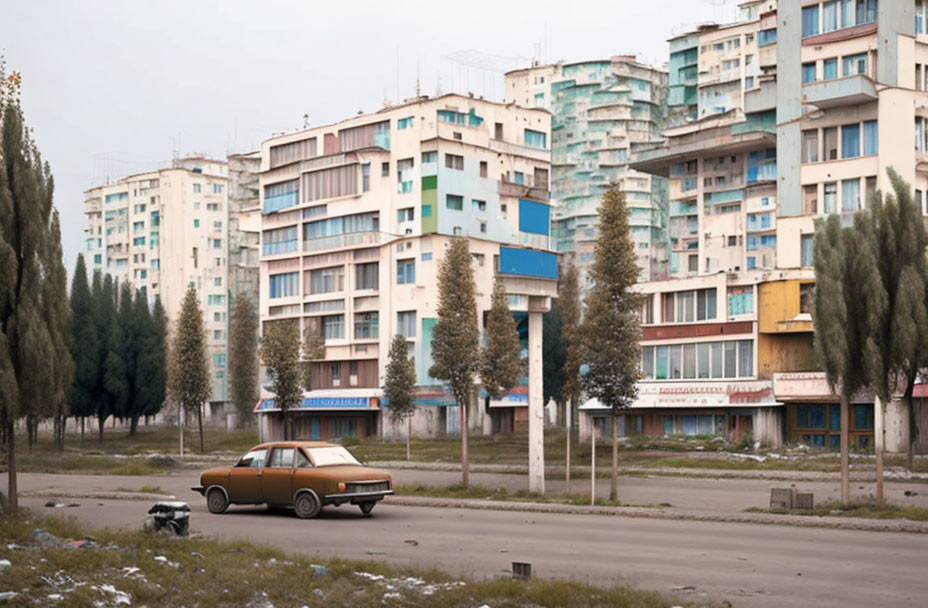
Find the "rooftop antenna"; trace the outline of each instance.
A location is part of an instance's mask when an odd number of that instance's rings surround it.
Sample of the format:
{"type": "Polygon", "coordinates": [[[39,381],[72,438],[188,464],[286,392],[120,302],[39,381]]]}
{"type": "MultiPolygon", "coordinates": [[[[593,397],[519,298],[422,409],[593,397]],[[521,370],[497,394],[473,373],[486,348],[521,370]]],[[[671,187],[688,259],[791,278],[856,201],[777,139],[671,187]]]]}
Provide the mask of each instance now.
{"type": "Polygon", "coordinates": [[[303,129],[308,129],[310,125],[309,117],[308,113],[304,113],[303,118],[303,129]]]}

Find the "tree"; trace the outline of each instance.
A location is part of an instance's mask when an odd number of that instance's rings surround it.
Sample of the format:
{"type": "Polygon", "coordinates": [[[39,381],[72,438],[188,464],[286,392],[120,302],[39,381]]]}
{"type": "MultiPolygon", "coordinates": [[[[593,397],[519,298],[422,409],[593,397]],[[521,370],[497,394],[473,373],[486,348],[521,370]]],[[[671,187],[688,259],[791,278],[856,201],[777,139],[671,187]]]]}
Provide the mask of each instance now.
{"type": "Polygon", "coordinates": [[[230,326],[229,346],[230,399],[238,414],[239,426],[244,426],[252,417],[252,412],[259,397],[258,345],[257,341],[258,321],[257,315],[251,301],[243,293],[235,298],[230,326]]]}
{"type": "Polygon", "coordinates": [[[41,405],[63,401],[62,387],[70,383],[70,369],[64,357],[69,355],[66,336],[60,335],[69,327],[65,309],[55,299],[61,290],[61,273],[60,240],[53,211],[53,178],[23,122],[18,96],[19,74],[6,76],[3,62],[0,58],[0,423],[5,437],[8,454],[8,490],[10,511],[18,508],[14,427],[16,419],[36,415],[41,405]]]}
{"type": "Polygon", "coordinates": [[[71,322],[66,269],[63,264],[59,217],[57,210],[53,210],[50,237],[46,242],[45,265],[47,272],[43,287],[45,291],[44,300],[49,304],[44,308],[45,319],[50,329],[50,337],[56,373],[48,379],[50,394],[50,399],[47,403],[53,418],[54,440],[55,449],[59,452],[63,451],[65,424],[69,410],[69,392],[75,371],[75,364],[71,354],[71,322]]]}
{"type": "Polygon", "coordinates": [[[270,390],[275,394],[275,404],[282,414],[284,421],[284,440],[290,440],[292,433],[292,415],[290,410],[298,406],[303,400],[300,354],[301,344],[298,322],[291,320],[265,322],[263,339],[259,351],[261,358],[267,369],[267,373],[271,380],[270,390]]]}
{"type": "Polygon", "coordinates": [[[142,376],[149,379],[149,389],[140,414],[146,418],[156,415],[163,408],[167,392],[168,366],[168,322],[166,313],[159,296],[156,296],[151,315],[151,326],[150,345],[152,356],[147,363],[146,374],[142,376]]]}
{"type": "Polygon", "coordinates": [[[306,391],[313,391],[312,368],[312,360],[325,359],[325,341],[322,334],[321,321],[319,318],[312,318],[307,320],[306,327],[304,331],[303,352],[303,386],[306,391]]]}
{"type": "MultiPolygon", "coordinates": [[[[69,398],[70,411],[72,415],[80,419],[82,442],[84,435],[84,422],[86,417],[94,414],[95,389],[100,380],[99,350],[100,346],[94,319],[92,294],[88,280],[83,254],[78,254],[71,287],[70,305],[71,309],[71,354],[76,366],[74,378],[71,387],[69,398]]],[[[99,288],[99,273],[95,273],[95,279],[99,288]]]]}
{"type": "Polygon", "coordinates": [[[522,362],[520,356],[521,347],[519,339],[518,327],[509,307],[504,286],[500,277],[496,274],[491,300],[491,307],[486,319],[486,347],[482,350],[480,360],[480,377],[482,385],[487,394],[487,408],[491,398],[500,398],[518,384],[523,372],[522,362]]]}
{"type": "Polygon", "coordinates": [[[887,307],[886,294],[882,287],[875,255],[875,234],[869,217],[864,214],[856,214],[853,228],[842,228],[840,216],[830,215],[825,222],[818,221],[814,243],[815,288],[813,310],[815,325],[814,345],[833,391],[838,387],[840,391],[841,494],[843,503],[847,504],[850,498],[848,451],[849,403],[852,395],[859,389],[870,385],[872,379],[882,377],[885,368],[877,342],[880,338],[880,321],[887,307]]]}
{"type": "Polygon", "coordinates": [[[118,289],[117,312],[114,330],[110,337],[108,351],[105,362],[105,386],[111,397],[112,415],[120,421],[129,418],[133,403],[137,356],[140,348],[140,333],[133,314],[133,296],[131,287],[127,281],[121,284],[118,289]]]}
{"type": "Polygon", "coordinates": [[[456,238],[451,240],[438,268],[439,297],[437,311],[438,319],[433,329],[432,350],[432,364],[429,371],[430,376],[448,383],[460,410],[462,450],[462,480],[464,488],[469,487],[467,428],[467,409],[474,393],[474,376],[478,369],[480,356],[479,336],[473,267],[467,239],[456,238]]]}
{"type": "Polygon", "coordinates": [[[582,388],[580,369],[582,358],[581,310],[579,288],[579,274],[575,265],[570,265],[563,277],[559,292],[558,305],[561,317],[563,341],[565,345],[562,371],[563,383],[561,392],[568,424],[566,455],[566,480],[568,494],[570,482],[571,437],[575,410],[579,405],[582,388]]]}
{"type": "Polygon", "coordinates": [[[191,282],[186,292],[178,319],[175,327],[169,363],[168,384],[168,392],[171,398],[185,412],[196,413],[199,433],[200,452],[204,452],[202,417],[203,404],[207,401],[210,395],[210,379],[206,351],[206,344],[203,317],[195,287],[191,282]]]}
{"type": "Polygon", "coordinates": [[[634,244],[629,225],[629,214],[624,195],[614,182],[604,194],[599,213],[600,236],[595,246],[593,263],[589,271],[593,286],[586,300],[586,312],[583,325],[584,359],[590,368],[583,380],[587,392],[612,411],[612,475],[609,500],[617,500],[618,450],[617,420],[619,413],[632,403],[636,396],[640,365],[640,326],[637,310],[639,296],[631,291],[639,276],[634,244]]]}
{"type": "MultiPolygon", "coordinates": [[[[562,389],[564,380],[563,367],[566,354],[566,342],[563,335],[562,316],[558,300],[553,300],[550,310],[543,315],[543,400],[546,405],[552,398],[561,407],[564,403],[562,389]]],[[[559,417],[563,414],[559,413],[559,417]]]]}
{"type": "Polygon", "coordinates": [[[408,345],[405,337],[398,333],[393,339],[388,355],[389,361],[386,368],[384,380],[383,391],[391,421],[396,424],[405,420],[407,424],[406,433],[406,460],[410,459],[411,418],[415,411],[415,388],[416,378],[414,360],[409,358],[408,345]]]}
{"type": "Polygon", "coordinates": [[[116,291],[112,277],[107,274],[99,280],[100,272],[95,272],[92,292],[94,319],[99,345],[99,350],[97,362],[99,373],[94,391],[94,413],[98,420],[99,443],[103,443],[104,424],[107,418],[114,413],[113,402],[113,397],[106,385],[106,362],[115,331],[116,306],[115,295],[116,291]]]}
{"type": "Polygon", "coordinates": [[[132,314],[134,327],[138,346],[135,351],[135,358],[129,378],[130,392],[130,401],[127,415],[130,421],[130,437],[136,434],[140,418],[149,415],[150,411],[158,412],[164,399],[166,377],[164,373],[163,352],[160,348],[157,324],[149,310],[147,297],[143,291],[136,291],[132,314]]]}

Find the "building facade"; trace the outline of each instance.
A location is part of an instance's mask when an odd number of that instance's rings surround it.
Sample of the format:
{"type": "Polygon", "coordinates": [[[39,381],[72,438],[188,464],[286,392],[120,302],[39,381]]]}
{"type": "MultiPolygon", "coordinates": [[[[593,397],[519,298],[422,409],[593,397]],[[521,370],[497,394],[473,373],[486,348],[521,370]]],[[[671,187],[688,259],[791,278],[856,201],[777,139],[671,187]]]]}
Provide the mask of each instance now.
{"type": "MultiPolygon", "coordinates": [[[[528,403],[541,400],[541,316],[556,293],[557,257],[551,250],[549,192],[550,114],[544,109],[529,109],[450,94],[433,99],[423,98],[330,125],[272,138],[262,145],[261,197],[260,310],[262,324],[287,319],[298,320],[302,333],[315,333],[324,339],[324,358],[310,362],[311,386],[295,416],[297,437],[322,438],[340,435],[403,434],[388,423],[381,389],[391,338],[398,333],[406,337],[415,360],[418,391],[413,433],[431,435],[459,432],[459,411],[442,383],[430,377],[432,331],[437,321],[437,268],[451,238],[468,238],[476,277],[479,318],[489,309],[493,278],[500,273],[524,337],[527,380],[504,398],[473,409],[472,425],[487,432],[509,430],[528,423],[528,403]]],[[[262,439],[282,436],[281,418],[268,392],[256,408],[262,439]]]]}
{"type": "Polygon", "coordinates": [[[261,219],[259,174],[261,161],[260,151],[228,156],[229,176],[229,191],[228,195],[229,217],[229,257],[228,261],[230,294],[233,299],[242,296],[249,298],[256,309],[258,305],[259,267],[259,258],[261,219]]]}
{"type": "Polygon", "coordinates": [[[634,170],[628,163],[633,146],[658,141],[667,122],[668,72],[638,62],[634,56],[616,56],[609,59],[565,64],[540,65],[507,73],[505,79],[505,100],[529,107],[542,107],[552,112],[552,161],[553,235],[555,247],[566,263],[577,265],[584,292],[589,286],[587,275],[598,234],[598,209],[603,193],[613,181],[619,183],[630,209],[630,222],[636,245],[642,281],[664,278],[668,270],[668,195],[666,178],[634,170]]]}
{"type": "Polygon", "coordinates": [[[85,212],[87,220],[85,253],[90,270],[112,275],[120,283],[128,281],[134,288],[143,290],[150,300],[160,297],[171,327],[178,317],[187,286],[192,283],[196,286],[204,316],[209,367],[212,384],[207,417],[219,414],[228,398],[227,357],[228,350],[229,260],[229,243],[228,164],[222,161],[196,157],[176,160],[171,168],[128,176],[114,183],[95,187],[85,192],[85,212]]]}

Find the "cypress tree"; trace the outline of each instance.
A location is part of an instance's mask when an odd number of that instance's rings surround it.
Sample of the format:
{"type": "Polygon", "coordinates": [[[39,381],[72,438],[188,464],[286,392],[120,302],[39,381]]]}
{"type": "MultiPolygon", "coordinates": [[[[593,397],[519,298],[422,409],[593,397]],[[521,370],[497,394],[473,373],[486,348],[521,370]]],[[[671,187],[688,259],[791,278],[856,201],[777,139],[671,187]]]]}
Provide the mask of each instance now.
{"type": "Polygon", "coordinates": [[[159,353],[157,349],[154,322],[149,310],[147,298],[143,292],[136,290],[132,313],[132,323],[134,331],[136,347],[132,353],[133,358],[127,368],[127,377],[130,398],[127,413],[130,423],[130,436],[134,436],[137,431],[139,419],[152,407],[150,402],[157,398],[158,382],[154,376],[159,368],[158,361],[159,353]]]}
{"type": "Polygon", "coordinates": [[[46,321],[49,327],[56,373],[49,380],[50,399],[47,403],[53,418],[54,440],[55,449],[59,452],[63,450],[65,425],[69,410],[69,393],[75,371],[75,364],[71,354],[71,322],[66,269],[63,264],[59,217],[57,210],[53,210],[50,239],[46,242],[45,265],[47,272],[46,279],[43,285],[45,292],[45,300],[48,304],[45,308],[46,321]]]}
{"type": "Polygon", "coordinates": [[[624,194],[614,182],[604,194],[599,213],[600,236],[595,246],[590,276],[594,284],[586,300],[586,312],[583,329],[585,359],[591,370],[583,379],[587,392],[612,411],[612,470],[609,500],[617,500],[618,448],[617,419],[619,414],[631,404],[637,395],[637,383],[640,366],[640,323],[637,313],[639,298],[631,290],[637,281],[639,273],[624,194]]]}
{"type": "Polygon", "coordinates": [[[280,410],[284,419],[284,440],[290,440],[292,433],[291,409],[296,407],[302,402],[303,396],[301,384],[301,374],[299,329],[296,320],[265,322],[263,338],[260,349],[260,355],[267,369],[267,373],[271,380],[271,390],[275,396],[275,404],[280,410]]]}
{"type": "MultiPolygon", "coordinates": [[[[99,342],[93,316],[93,303],[83,254],[78,254],[77,260],[72,280],[70,301],[71,311],[71,353],[76,366],[74,379],[72,383],[69,398],[70,413],[80,419],[82,442],[84,433],[84,419],[94,413],[94,392],[100,376],[99,355],[99,342]]],[[[99,289],[99,272],[95,276],[95,284],[99,289]]]]}
{"type": "Polygon", "coordinates": [[[167,392],[168,364],[168,322],[166,313],[159,296],[156,296],[151,315],[150,342],[153,355],[150,360],[147,375],[143,375],[143,379],[147,379],[149,387],[142,413],[145,418],[156,415],[163,408],[167,392]]]}
{"type": "Polygon", "coordinates": [[[405,420],[407,424],[406,435],[406,460],[410,459],[411,418],[415,411],[415,386],[416,380],[414,360],[409,358],[406,338],[397,333],[392,341],[388,356],[389,360],[385,373],[383,389],[391,421],[396,424],[405,420]]]}
{"type": "Polygon", "coordinates": [[[480,370],[481,383],[487,394],[487,406],[490,399],[503,396],[518,383],[523,371],[520,355],[521,349],[516,321],[509,309],[505,288],[498,274],[494,280],[490,311],[487,316],[486,327],[486,347],[481,351],[480,370]]]}
{"type": "Polygon", "coordinates": [[[128,282],[124,282],[118,289],[118,301],[115,327],[110,340],[105,365],[105,386],[111,397],[112,413],[115,418],[122,420],[129,418],[132,406],[136,359],[139,346],[139,336],[133,313],[133,304],[132,291],[128,282]]]}
{"type": "MultiPolygon", "coordinates": [[[[543,400],[546,404],[553,398],[559,407],[563,405],[562,390],[564,380],[563,371],[564,360],[566,353],[566,343],[563,337],[563,330],[560,306],[558,300],[554,300],[549,311],[543,314],[543,400]]],[[[563,414],[559,409],[558,417],[561,418],[563,414]]],[[[564,420],[559,420],[560,425],[564,420]]]]}
{"type": "Polygon", "coordinates": [[[206,343],[203,317],[195,287],[191,282],[186,292],[174,333],[169,361],[168,388],[169,395],[185,412],[196,413],[199,433],[200,452],[204,452],[202,413],[203,406],[210,396],[210,381],[206,350],[206,343]]]}
{"type": "Polygon", "coordinates": [[[466,489],[469,485],[469,474],[467,428],[468,421],[467,410],[474,393],[474,376],[478,370],[480,360],[479,331],[476,304],[474,274],[468,241],[462,238],[453,238],[449,244],[438,268],[439,297],[437,311],[438,320],[433,329],[432,348],[432,364],[428,374],[434,378],[447,382],[460,409],[462,450],[462,483],[466,489]]]}
{"type": "Polygon", "coordinates": [[[67,328],[67,318],[61,319],[62,305],[54,300],[60,291],[61,275],[60,241],[53,212],[53,180],[48,165],[43,163],[38,150],[24,125],[18,98],[19,74],[7,77],[0,59],[0,427],[5,435],[7,451],[9,508],[17,509],[17,493],[14,424],[19,417],[35,417],[46,404],[58,404],[65,398],[62,390],[70,381],[70,369],[64,356],[69,356],[66,336],[59,335],[67,328]]]}
{"type": "MultiPolygon", "coordinates": [[[[102,280],[100,288],[94,299],[94,316],[100,348],[99,355],[100,374],[95,389],[95,404],[94,411],[98,421],[99,443],[103,442],[104,425],[107,418],[115,413],[114,404],[114,396],[107,387],[107,363],[114,338],[116,323],[116,303],[115,298],[116,288],[112,277],[107,274],[102,280]]],[[[93,285],[96,289],[96,277],[93,285]]]]}
{"type": "Polygon", "coordinates": [[[238,414],[239,426],[245,426],[252,418],[252,412],[259,398],[257,340],[258,321],[256,312],[252,303],[245,295],[242,294],[235,298],[230,326],[229,352],[230,394],[232,403],[238,414]]]}
{"type": "Polygon", "coordinates": [[[570,265],[563,277],[557,302],[561,317],[562,327],[562,341],[565,345],[561,375],[563,379],[561,394],[565,407],[565,414],[568,420],[565,463],[567,492],[570,493],[570,474],[571,440],[575,410],[579,405],[582,388],[582,380],[579,372],[582,358],[581,310],[579,288],[579,274],[576,266],[570,265]]]}

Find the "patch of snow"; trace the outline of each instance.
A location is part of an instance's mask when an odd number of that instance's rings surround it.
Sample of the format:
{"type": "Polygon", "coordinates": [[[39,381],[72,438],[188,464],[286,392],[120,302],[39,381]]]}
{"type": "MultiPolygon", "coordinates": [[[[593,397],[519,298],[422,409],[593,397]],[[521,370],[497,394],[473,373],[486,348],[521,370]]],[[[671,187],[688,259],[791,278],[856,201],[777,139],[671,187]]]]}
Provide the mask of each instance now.
{"type": "Polygon", "coordinates": [[[12,564],[9,560],[5,559],[0,559],[0,568],[5,567],[11,566],[12,564]]]}

